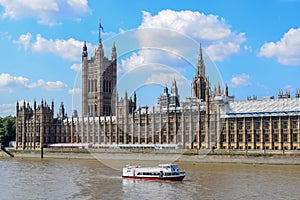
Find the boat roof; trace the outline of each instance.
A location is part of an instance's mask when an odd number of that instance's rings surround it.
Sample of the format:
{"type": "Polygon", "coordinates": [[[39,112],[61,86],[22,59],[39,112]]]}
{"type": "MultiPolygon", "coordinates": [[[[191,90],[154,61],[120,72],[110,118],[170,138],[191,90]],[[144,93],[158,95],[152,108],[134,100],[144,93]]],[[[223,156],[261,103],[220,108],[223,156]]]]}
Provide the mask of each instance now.
{"type": "Polygon", "coordinates": [[[158,166],[162,167],[171,166],[178,166],[175,164],[159,164],[158,166]]]}

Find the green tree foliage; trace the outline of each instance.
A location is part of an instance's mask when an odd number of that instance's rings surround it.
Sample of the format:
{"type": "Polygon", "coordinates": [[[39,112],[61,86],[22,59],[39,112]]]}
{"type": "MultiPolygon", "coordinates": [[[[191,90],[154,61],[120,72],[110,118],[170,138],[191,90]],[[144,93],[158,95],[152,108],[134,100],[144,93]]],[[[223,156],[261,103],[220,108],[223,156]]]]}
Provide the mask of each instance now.
{"type": "Polygon", "coordinates": [[[3,118],[1,116],[0,119],[0,143],[5,146],[8,146],[10,140],[11,141],[15,141],[16,123],[16,117],[14,116],[7,116],[3,118]]]}

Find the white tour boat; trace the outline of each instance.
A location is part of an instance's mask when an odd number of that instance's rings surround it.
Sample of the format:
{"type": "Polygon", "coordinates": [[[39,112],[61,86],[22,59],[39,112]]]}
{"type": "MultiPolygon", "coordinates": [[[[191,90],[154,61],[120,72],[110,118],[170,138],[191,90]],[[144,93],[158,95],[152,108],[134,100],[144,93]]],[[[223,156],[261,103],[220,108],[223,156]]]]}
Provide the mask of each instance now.
{"type": "Polygon", "coordinates": [[[179,171],[178,165],[174,164],[160,164],[156,167],[150,167],[132,166],[128,165],[127,164],[125,168],[123,168],[123,173],[122,177],[125,178],[141,179],[150,180],[166,180],[177,181],[181,181],[183,180],[185,176],[185,172],[183,171],[179,171]]]}

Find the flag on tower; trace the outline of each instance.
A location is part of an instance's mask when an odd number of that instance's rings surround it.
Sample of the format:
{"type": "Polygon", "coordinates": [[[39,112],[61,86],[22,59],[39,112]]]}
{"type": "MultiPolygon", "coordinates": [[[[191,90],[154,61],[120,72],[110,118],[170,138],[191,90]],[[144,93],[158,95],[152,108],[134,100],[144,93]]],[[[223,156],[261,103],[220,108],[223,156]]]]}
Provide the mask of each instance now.
{"type": "Polygon", "coordinates": [[[99,27],[104,33],[104,29],[101,23],[100,22],[99,27]]]}

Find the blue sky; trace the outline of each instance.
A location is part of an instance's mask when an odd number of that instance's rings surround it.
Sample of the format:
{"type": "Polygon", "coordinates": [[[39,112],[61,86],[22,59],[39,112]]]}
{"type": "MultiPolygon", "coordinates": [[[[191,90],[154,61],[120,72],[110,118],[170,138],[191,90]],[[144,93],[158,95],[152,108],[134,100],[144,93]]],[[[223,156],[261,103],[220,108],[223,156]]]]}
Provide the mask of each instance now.
{"type": "Polygon", "coordinates": [[[87,40],[89,55],[93,55],[94,49],[98,43],[98,24],[100,19],[105,31],[102,35],[106,56],[110,57],[112,44],[116,42],[118,57],[119,95],[123,96],[126,89],[130,96],[133,91],[137,90],[139,105],[152,105],[156,103],[157,96],[163,92],[162,87],[166,85],[170,86],[173,79],[177,80],[181,100],[190,95],[190,82],[193,78],[200,41],[206,54],[208,74],[213,85],[219,82],[228,83],[230,89],[229,93],[239,99],[245,99],[249,96],[255,95],[259,98],[266,96],[277,96],[279,90],[289,89],[293,97],[300,85],[299,81],[300,69],[300,0],[269,0],[259,1],[247,0],[173,1],[169,0],[161,1],[154,1],[134,0],[130,1],[72,0],[34,0],[26,2],[19,0],[0,0],[0,53],[1,57],[0,68],[0,116],[15,115],[15,107],[16,101],[27,101],[31,102],[35,99],[39,102],[43,99],[50,103],[53,98],[55,102],[55,108],[57,112],[59,104],[63,101],[70,116],[72,109],[80,109],[80,64],[83,41],[87,40]]]}

